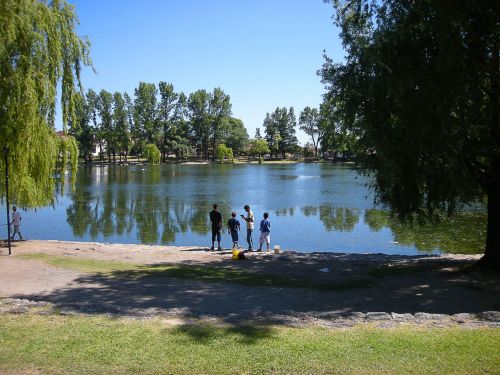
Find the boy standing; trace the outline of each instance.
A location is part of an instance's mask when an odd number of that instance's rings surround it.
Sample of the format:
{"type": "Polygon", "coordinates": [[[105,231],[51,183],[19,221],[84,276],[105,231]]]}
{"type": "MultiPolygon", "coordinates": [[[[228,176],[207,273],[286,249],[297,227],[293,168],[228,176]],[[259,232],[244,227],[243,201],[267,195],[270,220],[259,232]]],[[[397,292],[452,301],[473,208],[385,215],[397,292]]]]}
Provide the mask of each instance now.
{"type": "Polygon", "coordinates": [[[212,226],[212,243],[211,250],[214,250],[214,243],[217,238],[218,246],[218,250],[222,250],[221,246],[221,242],[222,220],[222,216],[220,212],[218,210],[218,205],[214,203],[213,208],[213,209],[210,213],[210,219],[212,226]]]}
{"type": "Polygon", "coordinates": [[[270,230],[271,224],[269,220],[268,219],[269,215],[266,211],[263,216],[264,218],[260,223],[260,232],[261,232],[259,241],[260,245],[258,251],[262,251],[262,246],[265,241],[267,245],[267,250],[269,253],[270,249],[270,230]]]}
{"type": "Polygon", "coordinates": [[[244,209],[247,213],[247,218],[243,215],[240,217],[246,221],[247,233],[248,251],[252,251],[253,249],[253,245],[252,234],[254,227],[254,213],[250,210],[250,206],[245,204],[244,209]]]}
{"type": "Polygon", "coordinates": [[[14,225],[14,232],[11,238],[13,240],[14,240],[15,234],[18,233],[20,241],[21,239],[22,241],[22,236],[19,229],[21,221],[21,219],[22,219],[20,214],[17,210],[16,206],[13,206],[12,209],[13,210],[12,217],[12,221],[13,222],[9,223],[14,225]]]}
{"type": "Polygon", "coordinates": [[[236,212],[232,212],[231,217],[228,222],[228,233],[232,235],[231,236],[233,243],[233,249],[236,248],[238,249],[242,247],[238,244],[238,231],[240,231],[240,223],[236,218],[236,212]]]}

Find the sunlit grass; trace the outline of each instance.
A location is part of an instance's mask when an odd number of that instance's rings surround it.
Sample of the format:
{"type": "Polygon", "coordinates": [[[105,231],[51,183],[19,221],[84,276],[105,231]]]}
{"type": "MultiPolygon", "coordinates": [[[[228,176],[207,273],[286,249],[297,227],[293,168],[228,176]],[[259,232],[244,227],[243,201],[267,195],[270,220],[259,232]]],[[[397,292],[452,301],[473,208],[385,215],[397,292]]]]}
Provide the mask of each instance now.
{"type": "Polygon", "coordinates": [[[20,373],[34,369],[43,374],[289,374],[461,374],[498,373],[500,362],[498,351],[500,344],[500,331],[496,329],[428,329],[413,327],[401,327],[393,329],[381,329],[365,325],[345,330],[331,330],[317,327],[295,328],[272,326],[238,326],[218,327],[210,325],[190,325],[171,326],[158,319],[140,321],[130,320],[116,320],[100,317],[37,316],[33,315],[3,315],[0,321],[0,373],[20,373]]]}
{"type": "Polygon", "coordinates": [[[29,253],[17,256],[24,259],[42,261],[47,264],[56,267],[71,269],[82,272],[103,273],[109,273],[115,271],[121,271],[138,269],[136,265],[132,263],[107,260],[101,260],[70,256],[55,256],[42,253],[29,253]]]}

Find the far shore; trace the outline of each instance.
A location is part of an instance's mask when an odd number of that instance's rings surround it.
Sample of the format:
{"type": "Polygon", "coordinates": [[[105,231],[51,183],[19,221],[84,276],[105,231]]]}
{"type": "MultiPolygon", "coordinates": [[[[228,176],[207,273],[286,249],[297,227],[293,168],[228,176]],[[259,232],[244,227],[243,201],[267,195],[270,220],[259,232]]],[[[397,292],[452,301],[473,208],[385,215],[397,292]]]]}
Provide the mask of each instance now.
{"type": "MultiPolygon", "coordinates": [[[[328,160],[316,158],[317,159],[266,159],[261,163],[256,159],[248,160],[243,158],[239,159],[236,158],[232,161],[225,160],[224,162],[208,160],[199,160],[187,159],[179,160],[169,159],[165,162],[160,163],[160,165],[168,165],[172,164],[185,165],[220,165],[243,164],[253,164],[257,165],[276,164],[297,164],[301,163],[308,164],[323,164],[346,165],[356,165],[356,163],[351,161],[336,161],[329,159],[328,160]]],[[[131,158],[126,161],[124,160],[114,162],[105,160],[94,160],[90,163],[80,160],[79,164],[84,166],[123,165],[154,165],[149,163],[144,159],[131,158]]]]}
{"type": "MultiPolygon", "coordinates": [[[[486,311],[500,311],[500,275],[476,270],[471,267],[481,255],[422,255],[410,256],[375,254],[318,253],[300,253],[287,250],[279,254],[247,253],[247,260],[231,260],[231,250],[210,251],[206,248],[193,246],[159,246],[81,242],[32,240],[13,242],[12,256],[8,256],[5,242],[0,246],[0,298],[49,302],[59,309],[67,308],[82,311],[130,315],[157,314],[178,318],[199,317],[217,317],[221,319],[263,319],[270,322],[321,322],[328,325],[334,321],[364,321],[377,317],[382,320],[413,319],[426,319],[455,324],[454,316],[466,322],[475,322],[486,311]]],[[[500,313],[494,313],[498,320],[500,325],[500,313]]]]}

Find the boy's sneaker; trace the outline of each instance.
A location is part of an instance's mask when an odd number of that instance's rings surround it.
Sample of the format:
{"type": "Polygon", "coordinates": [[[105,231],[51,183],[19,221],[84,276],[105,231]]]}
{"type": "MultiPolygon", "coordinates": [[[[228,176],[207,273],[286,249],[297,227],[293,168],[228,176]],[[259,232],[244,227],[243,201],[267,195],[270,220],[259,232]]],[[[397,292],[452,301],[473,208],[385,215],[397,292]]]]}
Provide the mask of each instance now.
{"type": "Polygon", "coordinates": [[[213,245],[210,249],[210,250],[214,250],[214,249],[213,245]]]}
{"type": "Polygon", "coordinates": [[[218,247],[218,251],[222,251],[222,248],[220,247],[218,247]]]}

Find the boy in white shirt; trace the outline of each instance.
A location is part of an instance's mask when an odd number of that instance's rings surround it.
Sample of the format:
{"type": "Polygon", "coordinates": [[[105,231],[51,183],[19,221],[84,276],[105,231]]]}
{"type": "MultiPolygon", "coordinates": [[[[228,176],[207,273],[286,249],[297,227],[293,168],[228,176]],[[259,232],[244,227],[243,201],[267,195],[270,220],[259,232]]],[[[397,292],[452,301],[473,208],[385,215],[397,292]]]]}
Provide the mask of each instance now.
{"type": "Polygon", "coordinates": [[[22,236],[20,231],[19,229],[21,221],[21,219],[22,219],[20,214],[17,210],[16,206],[13,206],[12,209],[13,209],[12,216],[12,221],[13,222],[9,223],[14,225],[14,232],[11,238],[13,240],[15,236],[16,233],[20,234],[19,235],[19,239],[22,240],[22,236]]]}

